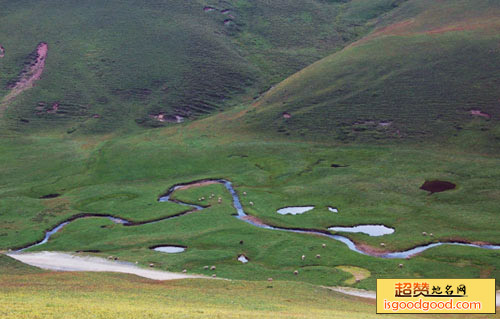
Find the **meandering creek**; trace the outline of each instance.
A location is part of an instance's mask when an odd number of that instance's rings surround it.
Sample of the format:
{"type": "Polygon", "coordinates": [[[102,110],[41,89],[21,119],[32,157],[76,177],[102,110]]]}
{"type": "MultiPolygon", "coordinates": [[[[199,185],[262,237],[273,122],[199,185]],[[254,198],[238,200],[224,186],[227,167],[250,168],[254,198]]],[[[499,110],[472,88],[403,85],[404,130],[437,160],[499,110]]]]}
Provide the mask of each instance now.
{"type": "MultiPolygon", "coordinates": [[[[435,247],[443,245],[453,245],[473,247],[488,249],[500,250],[500,245],[481,245],[453,242],[440,242],[419,246],[405,251],[397,252],[380,253],[365,251],[357,247],[355,243],[348,238],[337,234],[332,234],[326,230],[298,229],[292,229],[268,225],[257,219],[247,215],[244,211],[239,197],[231,182],[223,179],[212,179],[176,185],[172,186],[167,193],[159,198],[159,202],[173,202],[191,208],[184,212],[175,215],[152,221],[136,223],[123,219],[105,215],[97,215],[87,214],[79,216],[75,216],[69,220],[63,222],[52,229],[47,231],[43,240],[16,251],[19,252],[45,243],[56,233],[72,221],[83,218],[94,217],[106,218],[117,224],[122,224],[125,226],[134,226],[148,224],[180,217],[187,214],[204,209],[208,207],[183,202],[170,197],[177,189],[184,189],[194,184],[199,185],[219,183],[224,185],[231,195],[233,200],[233,205],[237,213],[235,217],[258,228],[280,231],[318,235],[326,237],[342,242],[351,250],[358,253],[375,257],[384,258],[409,258],[426,250],[435,247]]],[[[376,229],[379,236],[381,231],[387,234],[394,232],[393,230],[384,226],[377,225],[376,229]]],[[[361,227],[365,231],[367,226],[375,226],[373,225],[361,225],[343,229],[344,231],[361,227]]],[[[374,228],[368,227],[372,231],[374,228]]],[[[163,251],[159,249],[154,250],[163,251]]]]}

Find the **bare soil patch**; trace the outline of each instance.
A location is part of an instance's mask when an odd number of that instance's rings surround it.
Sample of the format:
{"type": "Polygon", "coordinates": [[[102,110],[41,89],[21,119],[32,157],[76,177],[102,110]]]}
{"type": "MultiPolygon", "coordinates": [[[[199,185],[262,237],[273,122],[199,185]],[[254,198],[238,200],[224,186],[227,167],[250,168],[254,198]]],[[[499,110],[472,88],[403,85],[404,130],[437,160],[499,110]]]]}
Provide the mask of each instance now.
{"type": "Polygon", "coordinates": [[[40,42],[32,54],[33,58],[30,64],[21,72],[16,81],[8,86],[11,90],[4,98],[0,106],[0,110],[5,109],[8,105],[13,99],[24,91],[33,87],[36,81],[40,79],[45,67],[45,62],[48,52],[48,45],[44,42],[40,42]]]}

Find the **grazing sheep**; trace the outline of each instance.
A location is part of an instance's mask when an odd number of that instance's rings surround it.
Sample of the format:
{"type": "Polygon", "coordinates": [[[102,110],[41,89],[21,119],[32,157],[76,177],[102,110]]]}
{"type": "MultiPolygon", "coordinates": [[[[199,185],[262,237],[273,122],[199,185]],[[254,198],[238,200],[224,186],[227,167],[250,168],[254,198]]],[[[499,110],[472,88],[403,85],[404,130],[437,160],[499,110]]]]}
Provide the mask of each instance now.
{"type": "Polygon", "coordinates": [[[244,190],[243,195],[247,195],[247,192],[245,191],[244,190]]]}
{"type": "Polygon", "coordinates": [[[202,201],[205,200],[205,197],[201,197],[202,201]]]}
{"type": "Polygon", "coordinates": [[[306,256],[304,255],[302,255],[301,258],[303,260],[305,260],[306,256]]]}
{"type": "Polygon", "coordinates": [[[150,262],[149,267],[154,267],[154,265],[155,264],[151,263],[150,262]]]}
{"type": "Polygon", "coordinates": [[[213,274],[212,277],[215,278],[218,276],[215,274],[213,274]]]}
{"type": "Polygon", "coordinates": [[[385,247],[385,243],[381,242],[383,243],[380,243],[380,246],[385,247]]]}
{"type": "Polygon", "coordinates": [[[210,267],[210,270],[216,270],[216,266],[214,265],[210,267]]]}
{"type": "Polygon", "coordinates": [[[399,264],[399,268],[403,268],[404,265],[403,264],[399,264]]]}
{"type": "Polygon", "coordinates": [[[187,271],[188,270],[184,269],[183,268],[182,273],[187,273],[187,271]]]}
{"type": "Polygon", "coordinates": [[[294,275],[298,275],[299,272],[297,271],[299,270],[295,270],[294,273],[294,275]]]}
{"type": "Polygon", "coordinates": [[[427,232],[423,231],[425,232],[422,232],[422,234],[423,236],[427,236],[427,232]]]}
{"type": "Polygon", "coordinates": [[[138,264],[138,261],[136,261],[135,264],[138,264]]]}
{"type": "Polygon", "coordinates": [[[112,260],[113,258],[113,256],[108,256],[107,258],[108,260],[112,260]]]}
{"type": "Polygon", "coordinates": [[[433,237],[433,233],[430,233],[429,236],[433,237]]]}
{"type": "Polygon", "coordinates": [[[273,280],[273,278],[268,278],[267,280],[270,282],[274,281],[273,280]]]}
{"type": "Polygon", "coordinates": [[[322,248],[326,248],[326,244],[322,244],[322,248]]]}
{"type": "Polygon", "coordinates": [[[317,253],[316,258],[320,259],[318,258],[321,258],[320,254],[318,254],[317,253]]]}
{"type": "Polygon", "coordinates": [[[207,270],[209,269],[209,266],[204,266],[204,269],[207,270]]]}
{"type": "Polygon", "coordinates": [[[248,203],[251,205],[252,207],[254,204],[252,201],[248,203]]]}

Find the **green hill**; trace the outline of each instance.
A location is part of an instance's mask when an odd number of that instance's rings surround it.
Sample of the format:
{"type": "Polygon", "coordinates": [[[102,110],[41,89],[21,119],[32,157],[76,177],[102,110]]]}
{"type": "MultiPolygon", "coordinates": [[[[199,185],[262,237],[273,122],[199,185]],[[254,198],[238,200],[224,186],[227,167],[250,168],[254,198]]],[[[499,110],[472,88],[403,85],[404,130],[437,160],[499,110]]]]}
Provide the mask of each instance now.
{"type": "Polygon", "coordinates": [[[35,65],[37,43],[47,42],[48,52],[43,73],[33,88],[24,92],[8,103],[2,103],[2,111],[6,110],[8,128],[25,132],[58,128],[72,132],[76,130],[93,133],[140,126],[160,126],[224,109],[267,88],[321,58],[353,41],[368,30],[370,20],[392,9],[400,0],[378,0],[373,3],[311,0],[275,1],[224,1],[220,0],[174,1],[25,1],[1,1],[1,45],[4,49],[4,57],[0,59],[0,96],[7,96],[16,82],[30,74],[29,67],[35,65]],[[358,13],[360,4],[365,11],[358,13]]]}
{"type": "Polygon", "coordinates": [[[405,3],[377,21],[376,30],[362,39],[296,73],[265,94],[244,118],[251,127],[270,130],[293,137],[312,139],[353,141],[394,140],[455,140],[493,150],[497,149],[500,141],[500,96],[498,91],[500,66],[500,2],[484,0],[439,1],[413,0],[405,3]]]}

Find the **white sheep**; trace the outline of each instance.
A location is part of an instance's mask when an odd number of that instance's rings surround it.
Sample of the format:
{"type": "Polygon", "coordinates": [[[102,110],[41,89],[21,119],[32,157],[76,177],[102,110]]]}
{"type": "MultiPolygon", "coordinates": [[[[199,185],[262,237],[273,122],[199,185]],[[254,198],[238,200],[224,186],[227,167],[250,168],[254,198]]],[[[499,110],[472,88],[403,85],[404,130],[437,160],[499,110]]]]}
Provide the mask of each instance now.
{"type": "Polygon", "coordinates": [[[306,256],[304,255],[302,255],[301,258],[303,260],[305,260],[306,256]]]}

